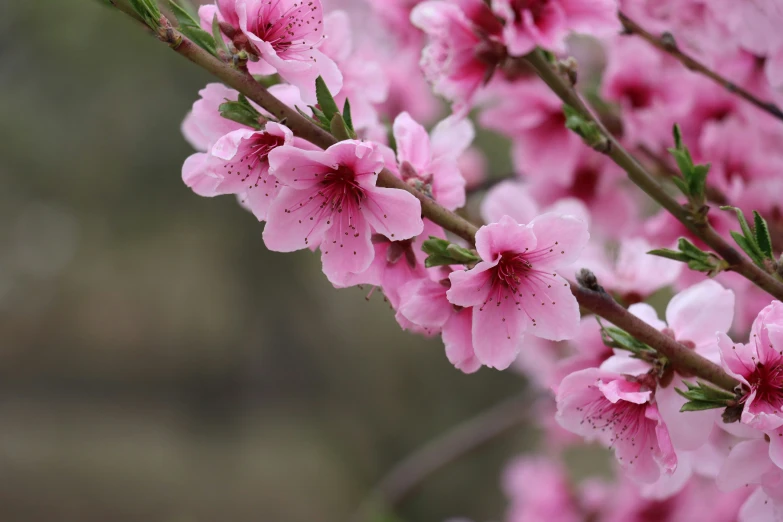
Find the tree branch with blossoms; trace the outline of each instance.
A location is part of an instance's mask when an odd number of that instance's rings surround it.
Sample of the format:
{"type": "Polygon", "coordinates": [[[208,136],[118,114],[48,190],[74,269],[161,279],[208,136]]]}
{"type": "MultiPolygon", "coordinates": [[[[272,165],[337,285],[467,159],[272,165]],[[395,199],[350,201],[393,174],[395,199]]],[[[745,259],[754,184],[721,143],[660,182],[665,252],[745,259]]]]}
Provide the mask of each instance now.
{"type": "Polygon", "coordinates": [[[599,146],[599,151],[604,153],[626,172],[631,180],[727,262],[729,270],[735,271],[779,300],[783,300],[783,283],[770,273],[766,272],[754,264],[718,234],[706,219],[708,207],[690,208],[681,204],[668,193],[620,143],[608,132],[599,119],[595,117],[576,91],[557,70],[552,67],[543,54],[537,50],[527,55],[524,59],[550,88],[567,104],[579,113],[579,115],[596,128],[605,144],[599,146]]]}
{"type": "MultiPolygon", "coordinates": [[[[161,17],[157,37],[179,54],[208,71],[271,113],[292,130],[294,134],[322,148],[326,148],[338,142],[336,138],[280,101],[250,75],[216,58],[177,31],[166,18],[161,17]]],[[[671,365],[687,374],[695,375],[731,391],[738,383],[714,364],[645,324],[616,303],[608,294],[571,285],[571,289],[580,304],[587,310],[625,329],[636,338],[648,344],[666,357],[671,365]]],[[[444,208],[433,200],[384,169],[377,178],[380,186],[408,191],[422,203],[422,215],[460,237],[472,243],[479,228],[460,216],[444,208]]],[[[670,199],[642,170],[637,178],[651,191],[665,201],[670,199]]],[[[612,148],[623,153],[617,156],[625,163],[641,168],[619,145],[612,148]]],[[[543,58],[530,57],[531,64],[537,69],[544,66],[543,58]]],[[[132,14],[133,10],[126,4],[117,1],[115,5],[127,14],[132,14]]],[[[562,90],[568,97],[569,102],[582,104],[579,99],[573,97],[570,90],[562,90]]],[[[684,212],[675,202],[673,206],[681,216],[684,212]]],[[[563,87],[559,81],[555,85],[563,87]]],[[[634,168],[634,174],[640,172],[634,168]]]]}
{"type": "Polygon", "coordinates": [[[658,38],[622,12],[618,12],[618,16],[626,31],[630,34],[637,35],[658,49],[674,57],[690,70],[702,75],[720,85],[728,91],[736,95],[778,119],[783,121],[783,110],[772,102],[762,100],[745,89],[711,69],[703,63],[681,50],[670,33],[665,33],[658,38]]]}
{"type": "MultiPolygon", "coordinates": [[[[666,496],[697,472],[697,450],[718,444],[726,422],[743,424],[729,435],[746,437],[723,465],[715,483],[732,491],[741,485],[736,475],[757,481],[753,501],[770,499],[783,510],[770,489],[783,474],[783,306],[763,294],[763,305],[750,301],[755,287],[783,300],[783,260],[776,259],[768,220],[781,220],[772,192],[742,169],[762,172],[763,182],[779,181],[776,163],[760,164],[759,159],[775,147],[778,129],[764,129],[737,148],[735,141],[751,132],[748,117],[724,100],[702,100],[697,83],[685,97],[671,77],[656,78],[665,58],[639,40],[613,41],[621,29],[616,1],[427,0],[398,10],[384,0],[376,7],[406,31],[415,26],[427,35],[420,65],[433,90],[452,102],[452,114],[428,131],[407,109],[410,71],[404,71],[392,101],[384,70],[351,49],[349,22],[344,12],[324,14],[320,0],[218,0],[192,14],[170,1],[179,29],[160,13],[155,0],[110,2],[149,27],[160,41],[223,81],[205,86],[182,126],[186,139],[198,150],[183,163],[182,181],[200,196],[232,195],[262,223],[266,248],[277,252],[320,251],[323,272],[336,289],[367,284],[381,289],[402,328],[424,335],[441,334],[448,360],[466,374],[485,366],[503,371],[515,364],[538,386],[554,391],[557,426],[611,448],[623,473],[646,486],[641,494],[666,496]],[[506,180],[488,189],[480,210],[484,226],[478,227],[456,212],[466,205],[467,176],[460,165],[474,136],[473,120],[466,118],[482,88],[497,105],[480,108],[480,122],[511,137],[514,167],[526,180],[506,180]],[[576,60],[563,55],[570,32],[585,32],[618,47],[606,67],[609,87],[593,97],[613,117],[612,97],[623,113],[610,132],[577,92],[576,60]],[[664,187],[628,150],[649,150],[652,158],[668,148],[680,172],[664,187]],[[720,234],[720,215],[708,214],[709,191],[718,190],[737,218],[727,230],[743,254],[720,234]],[[736,343],[727,336],[736,314],[756,310],[748,343],[736,343]],[[618,187],[627,177],[664,209],[657,217],[642,216],[643,202],[618,187]],[[669,286],[680,289],[666,304],[665,322],[645,299],[669,286]],[[711,158],[726,154],[712,189],[707,180],[711,158]],[[561,275],[577,263],[586,266],[572,283],[561,275]],[[761,470],[735,470],[750,453],[761,470]],[[382,103],[394,119],[389,129],[378,117],[382,103]],[[608,252],[615,243],[619,253],[610,261],[608,252]],[[686,203],[671,194],[673,187],[681,191],[686,203]],[[693,111],[699,118],[679,121],[693,111]]],[[[430,471],[508,426],[503,414],[495,429],[475,431],[404,463],[380,488],[399,496],[430,471]]],[[[764,47],[773,84],[783,69],[783,49],[743,33],[742,45],[764,47]]],[[[602,520],[586,502],[575,510],[584,518],[602,520]]],[[[418,50],[422,34],[405,34],[418,50]]]]}

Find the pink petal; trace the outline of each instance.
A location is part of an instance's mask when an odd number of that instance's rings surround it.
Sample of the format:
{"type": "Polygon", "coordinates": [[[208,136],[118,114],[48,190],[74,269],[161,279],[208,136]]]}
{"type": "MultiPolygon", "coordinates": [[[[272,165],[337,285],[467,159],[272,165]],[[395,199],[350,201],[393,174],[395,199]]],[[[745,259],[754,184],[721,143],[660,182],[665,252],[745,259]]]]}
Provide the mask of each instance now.
{"type": "Polygon", "coordinates": [[[579,329],[580,321],[579,305],[570,290],[570,286],[566,280],[558,275],[541,272],[532,272],[530,277],[525,279],[521,291],[520,302],[531,322],[530,333],[542,338],[556,341],[574,338],[579,329]]]}
{"type": "Polygon", "coordinates": [[[752,357],[755,356],[755,351],[751,349],[748,345],[736,344],[724,333],[718,333],[718,345],[720,350],[722,366],[726,369],[728,373],[746,383],[745,377],[751,374],[756,365],[752,357]]]}
{"type": "Polygon", "coordinates": [[[660,320],[656,311],[653,307],[645,303],[635,303],[628,308],[628,311],[646,323],[658,330],[662,330],[667,327],[666,323],[660,320]]]}
{"type": "Polygon", "coordinates": [[[769,444],[763,439],[743,441],[734,446],[727,458],[716,480],[718,487],[723,491],[730,491],[746,485],[759,482],[763,474],[774,465],[769,456],[769,444]]]}
{"type": "Polygon", "coordinates": [[[378,187],[373,187],[372,190],[367,190],[367,200],[362,204],[365,217],[375,231],[392,240],[398,241],[415,237],[423,231],[424,225],[421,215],[421,204],[417,198],[404,190],[378,187]]]}
{"type": "Polygon", "coordinates": [[[498,222],[505,214],[511,217],[518,223],[527,223],[533,220],[539,213],[538,205],[530,193],[525,183],[513,180],[506,180],[492,187],[485,196],[481,205],[481,215],[486,223],[498,222]]]}
{"type": "Polygon", "coordinates": [[[656,393],[656,403],[661,417],[667,426],[674,447],[680,450],[692,451],[697,449],[706,443],[716,423],[720,421],[721,410],[717,409],[691,412],[680,412],[680,408],[685,404],[686,399],[677,393],[675,389],[686,390],[682,377],[675,375],[674,380],[665,388],[658,387],[656,393]]]}
{"type": "Polygon", "coordinates": [[[508,216],[503,216],[499,222],[489,224],[480,228],[476,235],[476,248],[480,257],[484,260],[496,262],[504,252],[510,252],[521,253],[536,247],[536,240],[533,231],[526,227],[517,223],[514,219],[508,216]]]}
{"type": "Polygon", "coordinates": [[[393,132],[397,146],[397,156],[399,163],[408,162],[418,171],[423,174],[431,161],[430,138],[423,126],[413,120],[407,112],[402,112],[395,118],[393,126],[393,132]]]}
{"type": "Polygon", "coordinates": [[[533,264],[537,268],[550,268],[554,269],[572,264],[578,260],[590,236],[585,222],[572,216],[564,216],[551,213],[546,213],[535,218],[528,226],[534,232],[536,239],[536,252],[541,252],[533,264]]]}
{"type": "Polygon", "coordinates": [[[183,164],[182,171],[182,178],[184,183],[193,190],[196,194],[207,197],[211,197],[219,194],[217,188],[222,181],[222,177],[213,172],[211,159],[209,155],[204,153],[195,153],[188,157],[183,164]]]}
{"type": "Polygon", "coordinates": [[[475,131],[470,120],[466,118],[458,118],[452,115],[438,123],[432,131],[431,136],[431,149],[433,158],[449,157],[453,159],[456,159],[465,152],[472,142],[475,136],[475,131]]]}
{"type": "Polygon", "coordinates": [[[521,347],[522,335],[527,327],[528,323],[527,317],[519,310],[518,306],[513,299],[501,299],[499,303],[490,302],[480,307],[473,307],[473,328],[472,337],[474,350],[477,358],[484,365],[501,370],[506,369],[516,358],[521,347]]]}
{"type": "Polygon", "coordinates": [[[427,279],[409,282],[400,290],[401,302],[398,311],[407,319],[417,325],[430,328],[441,328],[451,317],[454,313],[454,309],[446,298],[446,287],[438,282],[427,279]]]}
{"type": "Polygon", "coordinates": [[[449,276],[451,287],[446,294],[448,299],[451,303],[459,306],[468,307],[480,305],[484,302],[490,289],[492,274],[490,270],[494,268],[497,264],[488,262],[479,262],[475,267],[469,270],[459,270],[452,272],[449,276]]]}
{"type": "Polygon", "coordinates": [[[465,309],[456,314],[444,325],[442,333],[442,339],[444,343],[447,357],[452,364],[458,369],[467,374],[473,373],[481,367],[481,363],[475,355],[472,342],[472,313],[471,309],[465,309]]]}
{"type": "Polygon", "coordinates": [[[296,190],[285,186],[280,192],[268,210],[267,222],[263,234],[264,242],[269,250],[281,252],[290,252],[306,248],[319,243],[325,231],[331,224],[331,216],[324,217],[319,211],[321,200],[318,196],[318,186],[306,190],[296,190]]]}
{"type": "Polygon", "coordinates": [[[320,247],[322,256],[323,270],[329,280],[335,285],[342,286],[347,273],[361,273],[369,267],[374,257],[374,251],[371,239],[370,227],[362,213],[355,210],[351,212],[346,207],[343,212],[334,214],[332,224],[324,234],[320,247]]]}
{"type": "Polygon", "coordinates": [[[336,169],[337,164],[332,156],[325,151],[304,150],[290,145],[275,148],[269,153],[268,158],[271,173],[285,185],[300,190],[313,188],[322,182],[323,175],[336,169]]]}
{"type": "Polygon", "coordinates": [[[679,341],[692,341],[698,346],[706,345],[714,342],[717,333],[726,333],[730,329],[734,314],[734,293],[712,280],[707,280],[688,288],[673,297],[667,306],[666,315],[667,322],[679,341]]]}

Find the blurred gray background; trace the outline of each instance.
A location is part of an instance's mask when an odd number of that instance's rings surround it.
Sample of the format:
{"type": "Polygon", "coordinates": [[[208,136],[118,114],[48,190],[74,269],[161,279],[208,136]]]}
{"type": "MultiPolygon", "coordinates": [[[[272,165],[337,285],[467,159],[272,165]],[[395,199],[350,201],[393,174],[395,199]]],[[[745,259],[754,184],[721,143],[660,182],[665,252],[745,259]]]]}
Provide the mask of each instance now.
{"type": "MultiPolygon", "coordinates": [[[[180,181],[180,166],[191,151],[178,130],[182,119],[209,76],[145,34],[128,19],[93,0],[0,1],[0,521],[28,521],[344,521],[387,469],[421,444],[523,388],[518,375],[485,370],[467,377],[450,367],[439,339],[427,340],[400,331],[380,293],[365,301],[366,289],[333,290],[320,272],[318,256],[307,252],[282,255],[264,250],[261,226],[230,197],[206,199],[193,195],[180,181]]],[[[503,463],[529,440],[528,428],[523,427],[429,478],[397,511],[399,519],[436,521],[461,514],[481,521],[501,518],[504,505],[498,482],[503,463]]]]}

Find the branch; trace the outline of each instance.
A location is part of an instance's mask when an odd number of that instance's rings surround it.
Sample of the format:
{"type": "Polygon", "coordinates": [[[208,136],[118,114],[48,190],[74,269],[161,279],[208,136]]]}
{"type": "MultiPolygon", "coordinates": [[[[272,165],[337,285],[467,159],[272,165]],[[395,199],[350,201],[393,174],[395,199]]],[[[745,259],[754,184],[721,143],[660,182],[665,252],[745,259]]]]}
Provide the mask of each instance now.
{"type": "MultiPolygon", "coordinates": [[[[682,178],[682,174],[670,165],[667,159],[657,154],[645,145],[641,145],[638,149],[640,153],[647,157],[653,164],[655,169],[665,178],[673,178],[675,177],[682,178]]],[[[705,188],[705,195],[708,200],[720,206],[727,205],[728,201],[724,193],[717,188],[708,184],[705,188]]]]}
{"type": "Polygon", "coordinates": [[[570,84],[553,69],[540,51],[536,50],[521,59],[529,63],[541,78],[564,102],[572,107],[586,120],[595,124],[607,141],[607,145],[602,151],[624,170],[632,181],[676,218],[697,237],[705,243],[729,264],[729,269],[740,274],[779,300],[783,300],[783,283],[758,267],[733,247],[713,229],[704,216],[700,216],[687,209],[665,191],[662,187],[640,164],[606,129],[599,119],[594,116],[570,84]]]}
{"type": "MultiPolygon", "coordinates": [[[[281,120],[296,135],[322,148],[326,148],[338,141],[333,136],[277,99],[247,73],[238,70],[216,58],[192,42],[172,27],[168,20],[162,18],[157,37],[176,52],[205,69],[281,120]]],[[[662,346],[662,352],[671,362],[675,369],[679,369],[681,363],[684,372],[694,374],[719,386],[727,385],[731,378],[709,361],[700,357],[687,348],[642,322],[619,305],[608,307],[605,296],[599,300],[572,284],[572,291],[582,306],[612,322],[634,336],[639,335],[639,339],[653,347],[662,346]]],[[[418,198],[422,204],[422,215],[446,229],[474,244],[478,228],[460,216],[442,207],[436,202],[384,169],[378,177],[379,185],[406,190],[418,198]]],[[[666,194],[654,180],[644,181],[649,177],[629,155],[627,159],[643,173],[642,180],[668,198],[666,194]]],[[[673,209],[681,215],[685,212],[675,201],[671,200],[673,209]]],[[[577,97],[568,103],[578,102],[583,111],[588,112],[577,97]]],[[[628,155],[618,144],[614,149],[628,155]]],[[[544,60],[546,70],[554,75],[544,60]]],[[[733,391],[733,380],[729,389],[733,391]]],[[[537,63],[533,57],[531,63],[537,63]]],[[[125,4],[114,4],[119,7],[125,4]]]]}
{"type": "Polygon", "coordinates": [[[378,507],[392,507],[399,503],[411,493],[428,477],[448,464],[471,452],[528,420],[530,416],[531,397],[527,394],[521,394],[500,403],[480,414],[459,424],[441,436],[427,443],[400,461],[379,481],[349,520],[355,522],[370,520],[378,507]]]}
{"type": "Polygon", "coordinates": [[[712,70],[702,63],[679,49],[673,37],[667,33],[660,37],[653,35],[623,13],[619,11],[618,16],[625,29],[628,33],[637,35],[662,51],[669,54],[679,61],[690,70],[703,75],[722,86],[728,91],[735,94],[778,119],[783,120],[783,110],[773,103],[761,100],[746,90],[712,70]]]}
{"type": "Polygon", "coordinates": [[[620,305],[607,293],[602,288],[590,289],[577,285],[571,284],[571,290],[576,297],[580,305],[624,330],[640,341],[648,345],[667,358],[673,367],[683,375],[695,375],[729,391],[733,391],[740,384],[737,380],[725,373],[721,367],[702,357],[692,350],[654,328],[631,313],[620,305]]]}

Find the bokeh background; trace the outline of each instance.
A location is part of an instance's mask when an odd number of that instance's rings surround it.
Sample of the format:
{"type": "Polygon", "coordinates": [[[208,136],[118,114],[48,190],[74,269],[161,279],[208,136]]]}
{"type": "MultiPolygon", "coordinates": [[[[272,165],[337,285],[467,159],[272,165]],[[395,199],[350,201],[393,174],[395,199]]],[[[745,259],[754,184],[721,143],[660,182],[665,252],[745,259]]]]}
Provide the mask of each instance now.
{"type": "MultiPolygon", "coordinates": [[[[0,396],[0,521],[87,521],[345,521],[389,468],[423,443],[525,388],[515,373],[484,370],[466,377],[448,364],[440,341],[423,339],[400,331],[379,292],[366,301],[367,289],[334,290],[320,273],[318,257],[308,252],[282,255],[264,250],[261,226],[230,197],[206,199],[195,196],[180,181],[180,166],[191,151],[179,133],[180,122],[209,76],[148,36],[127,18],[93,0],[0,1],[0,396]]],[[[457,515],[497,521],[505,510],[499,475],[508,458],[531,447],[535,434],[524,423],[488,447],[473,453],[428,478],[395,512],[400,520],[441,520],[457,515]]]]}

